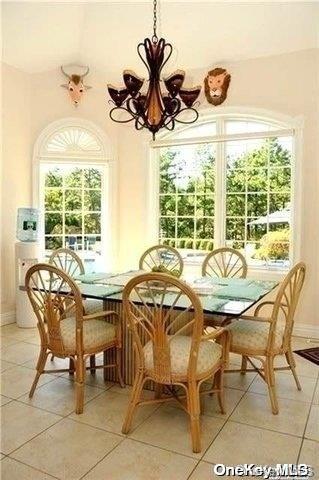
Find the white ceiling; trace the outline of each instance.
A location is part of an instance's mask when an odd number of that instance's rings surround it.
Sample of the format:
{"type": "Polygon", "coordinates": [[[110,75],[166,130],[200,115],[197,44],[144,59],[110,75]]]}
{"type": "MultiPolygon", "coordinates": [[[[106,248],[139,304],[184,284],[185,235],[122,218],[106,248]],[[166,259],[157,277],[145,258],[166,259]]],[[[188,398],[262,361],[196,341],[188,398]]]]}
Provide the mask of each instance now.
{"type": "MultiPolygon", "coordinates": [[[[137,43],[152,34],[152,0],[132,1],[76,2],[58,1],[52,2],[2,2],[3,42],[3,58],[4,62],[30,73],[40,72],[57,68],[60,64],[75,63],[83,63],[104,72],[119,72],[126,68],[132,68],[139,72],[143,72],[143,66],[135,53],[137,43]]],[[[245,59],[278,54],[318,47],[319,5],[318,1],[309,3],[291,1],[287,3],[269,2],[260,3],[253,0],[244,3],[223,1],[178,1],[162,0],[160,7],[159,33],[172,43],[175,51],[173,61],[179,68],[192,69],[245,59]]]]}

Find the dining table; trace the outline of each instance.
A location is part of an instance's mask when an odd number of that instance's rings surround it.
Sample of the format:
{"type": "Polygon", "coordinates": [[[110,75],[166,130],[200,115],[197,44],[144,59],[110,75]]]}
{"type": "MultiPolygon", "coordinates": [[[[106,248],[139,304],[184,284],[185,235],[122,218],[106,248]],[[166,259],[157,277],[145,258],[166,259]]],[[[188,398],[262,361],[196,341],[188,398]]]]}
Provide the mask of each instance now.
{"type": "MultiPolygon", "coordinates": [[[[206,325],[210,325],[210,319],[222,318],[222,323],[228,323],[240,318],[246,312],[277,287],[278,282],[274,281],[249,278],[230,278],[189,276],[180,278],[191,286],[201,301],[206,325]]],[[[124,272],[116,273],[104,272],[90,273],[78,275],[74,278],[77,283],[83,298],[103,301],[104,310],[111,310],[117,313],[122,323],[122,355],[123,375],[125,384],[132,385],[135,373],[135,362],[132,335],[127,327],[123,312],[122,293],[126,284],[133,278],[147,272],[139,270],[131,270],[124,272]]],[[[168,291],[164,299],[163,308],[171,308],[174,297],[168,291]]],[[[117,382],[116,372],[112,369],[107,369],[107,380],[117,382]]],[[[177,312],[185,307],[183,297],[174,306],[173,311],[177,312]]],[[[110,350],[106,352],[108,362],[113,363],[115,359],[115,352],[110,350]]],[[[139,298],[135,298],[133,302],[139,302],[139,298]]],[[[141,304],[141,309],[146,308],[141,304]]],[[[191,315],[191,311],[187,314],[191,315]]]]}

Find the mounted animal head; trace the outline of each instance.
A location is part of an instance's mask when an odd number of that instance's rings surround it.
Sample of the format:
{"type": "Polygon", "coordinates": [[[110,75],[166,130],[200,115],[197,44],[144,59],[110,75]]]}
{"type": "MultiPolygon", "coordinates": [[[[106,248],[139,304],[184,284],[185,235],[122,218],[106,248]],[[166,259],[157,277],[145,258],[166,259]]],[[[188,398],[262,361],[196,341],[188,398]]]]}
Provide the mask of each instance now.
{"type": "Polygon", "coordinates": [[[84,85],[83,80],[85,76],[87,76],[90,70],[88,66],[86,71],[83,75],[75,74],[70,74],[72,75],[67,74],[62,65],[61,70],[64,75],[68,78],[68,84],[62,84],[61,87],[68,89],[70,97],[74,105],[77,107],[83,95],[85,90],[92,88],[92,86],[84,85]]]}
{"type": "Polygon", "coordinates": [[[227,97],[227,93],[231,78],[231,76],[226,69],[220,68],[218,67],[208,72],[207,76],[205,78],[204,82],[205,90],[205,94],[207,101],[215,106],[219,105],[224,102],[227,97]]]}

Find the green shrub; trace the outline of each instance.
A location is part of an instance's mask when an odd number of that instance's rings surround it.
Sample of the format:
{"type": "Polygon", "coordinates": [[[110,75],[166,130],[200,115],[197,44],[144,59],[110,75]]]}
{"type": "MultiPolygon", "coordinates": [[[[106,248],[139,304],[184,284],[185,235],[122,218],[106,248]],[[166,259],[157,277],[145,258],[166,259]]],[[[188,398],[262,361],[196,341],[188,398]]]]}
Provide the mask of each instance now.
{"type": "Polygon", "coordinates": [[[256,252],[254,256],[259,259],[266,260],[272,259],[279,260],[285,260],[289,258],[289,242],[290,234],[289,229],[281,229],[283,230],[270,232],[265,235],[261,238],[260,244],[260,248],[256,252]]]}

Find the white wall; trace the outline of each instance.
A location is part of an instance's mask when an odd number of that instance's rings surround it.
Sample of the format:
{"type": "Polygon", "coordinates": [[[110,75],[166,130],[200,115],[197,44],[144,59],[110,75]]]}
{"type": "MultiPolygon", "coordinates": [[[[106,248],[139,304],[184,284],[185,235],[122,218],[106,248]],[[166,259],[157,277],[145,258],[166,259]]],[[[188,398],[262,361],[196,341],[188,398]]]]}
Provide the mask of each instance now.
{"type": "MultiPolygon", "coordinates": [[[[14,85],[18,86],[18,94],[25,100],[23,85],[26,75],[15,71],[11,68],[5,68],[4,75],[6,87],[4,91],[7,104],[4,120],[4,133],[5,141],[4,164],[11,163],[5,168],[11,172],[11,181],[4,181],[4,198],[12,191],[12,184],[18,184],[20,193],[10,204],[10,214],[5,213],[4,224],[9,233],[3,241],[7,253],[4,260],[6,276],[5,295],[12,308],[14,302],[12,274],[13,270],[12,244],[14,237],[16,208],[31,197],[31,151],[38,134],[50,122],[62,117],[77,116],[89,119],[104,129],[112,140],[118,165],[118,220],[117,225],[119,268],[135,267],[140,254],[148,244],[147,220],[148,204],[148,168],[147,145],[150,137],[147,133],[135,132],[133,125],[119,126],[109,121],[106,89],[107,73],[102,75],[93,71],[88,81],[94,88],[88,92],[82,104],[76,109],[69,103],[65,93],[58,85],[63,82],[58,70],[30,76],[26,82],[31,88],[29,108],[23,115],[29,115],[30,128],[26,127],[25,122],[19,114],[21,101],[16,96],[17,91],[14,85]],[[11,135],[19,138],[19,142],[12,142],[11,135]],[[16,177],[14,171],[24,173],[16,177]]],[[[304,116],[304,148],[301,167],[302,177],[302,212],[300,238],[302,249],[301,257],[307,264],[308,272],[298,322],[308,325],[319,325],[319,315],[314,307],[318,289],[319,257],[317,253],[319,242],[319,202],[317,194],[319,185],[318,95],[318,50],[310,50],[284,55],[262,58],[225,65],[233,76],[226,105],[266,109],[294,117],[300,115],[304,116]]],[[[188,76],[194,84],[201,83],[207,70],[188,72],[188,76]]],[[[207,104],[202,96],[202,105],[207,109],[207,104]]],[[[179,65],[172,65],[172,71],[179,65]]]]}

